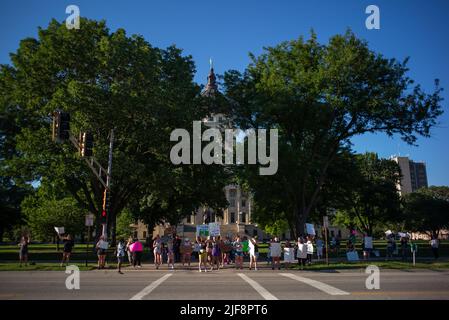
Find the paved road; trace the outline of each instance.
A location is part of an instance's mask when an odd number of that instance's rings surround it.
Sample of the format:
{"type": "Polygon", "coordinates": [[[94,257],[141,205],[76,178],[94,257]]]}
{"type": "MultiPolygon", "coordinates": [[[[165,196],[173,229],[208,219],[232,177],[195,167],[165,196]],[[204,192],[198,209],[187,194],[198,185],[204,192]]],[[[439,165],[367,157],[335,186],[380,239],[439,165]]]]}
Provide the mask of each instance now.
{"type": "Polygon", "coordinates": [[[330,272],[298,271],[273,271],[268,269],[256,271],[227,269],[200,274],[197,270],[155,270],[149,265],[141,269],[126,269],[122,275],[113,270],[98,270],[80,272],[80,290],[67,290],[65,284],[68,275],[64,271],[0,272],[0,299],[146,299],[155,300],[160,299],[213,300],[228,299],[232,300],[287,299],[404,299],[449,299],[449,270],[433,271],[429,270],[405,271],[380,270],[380,290],[366,290],[365,283],[368,276],[363,270],[330,272]]]}

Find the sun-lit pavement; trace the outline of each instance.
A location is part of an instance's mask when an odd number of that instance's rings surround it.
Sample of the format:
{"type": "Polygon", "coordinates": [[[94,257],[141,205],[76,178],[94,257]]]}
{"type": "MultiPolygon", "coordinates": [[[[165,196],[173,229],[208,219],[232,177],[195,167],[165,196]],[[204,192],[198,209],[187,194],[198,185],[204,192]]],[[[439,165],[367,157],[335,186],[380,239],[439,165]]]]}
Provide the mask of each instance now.
{"type": "Polygon", "coordinates": [[[114,270],[104,270],[84,271],[80,272],[80,290],[67,290],[65,283],[68,276],[64,271],[0,272],[0,299],[148,299],[153,300],[158,299],[213,300],[228,299],[232,300],[295,299],[301,300],[308,299],[449,299],[449,270],[432,271],[428,270],[407,271],[389,270],[380,270],[380,290],[369,290],[364,286],[368,275],[362,270],[323,272],[308,271],[263,269],[258,271],[227,269],[199,274],[198,269],[169,271],[166,267],[161,270],[154,270],[153,266],[146,265],[141,269],[126,268],[123,275],[114,270]]]}

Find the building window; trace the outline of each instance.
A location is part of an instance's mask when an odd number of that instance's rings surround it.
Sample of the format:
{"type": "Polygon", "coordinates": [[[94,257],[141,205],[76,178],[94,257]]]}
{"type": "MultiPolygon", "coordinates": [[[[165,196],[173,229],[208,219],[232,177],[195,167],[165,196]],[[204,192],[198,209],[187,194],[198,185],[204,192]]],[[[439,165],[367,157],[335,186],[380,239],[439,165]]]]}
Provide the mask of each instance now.
{"type": "Polygon", "coordinates": [[[192,216],[190,215],[186,217],[186,222],[190,224],[191,222],[191,220],[192,216]]]}
{"type": "Polygon", "coordinates": [[[230,198],[235,198],[237,193],[236,190],[237,189],[231,189],[230,188],[229,193],[230,198]]]}
{"type": "Polygon", "coordinates": [[[236,202],[235,198],[230,198],[229,201],[229,205],[232,209],[233,207],[234,209],[236,202]]]}
{"type": "Polygon", "coordinates": [[[233,212],[231,213],[230,214],[230,223],[235,223],[235,213],[233,212]]]}
{"type": "Polygon", "coordinates": [[[147,232],[145,231],[143,231],[143,237],[145,240],[147,236],[147,232]]]}
{"type": "Polygon", "coordinates": [[[243,212],[241,213],[240,214],[240,222],[245,223],[246,223],[246,214],[247,213],[243,212]]]}
{"type": "Polygon", "coordinates": [[[246,207],[246,201],[244,198],[242,201],[242,207],[246,207]]]}
{"type": "Polygon", "coordinates": [[[331,237],[334,237],[335,235],[334,231],[332,229],[331,231],[331,237]]]}

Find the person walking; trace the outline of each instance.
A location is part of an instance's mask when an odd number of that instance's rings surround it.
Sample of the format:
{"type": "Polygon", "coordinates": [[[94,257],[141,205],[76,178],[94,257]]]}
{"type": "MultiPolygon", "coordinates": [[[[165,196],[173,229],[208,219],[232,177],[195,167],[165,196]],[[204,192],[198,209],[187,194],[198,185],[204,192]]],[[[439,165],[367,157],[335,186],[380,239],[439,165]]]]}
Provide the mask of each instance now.
{"type": "Polygon", "coordinates": [[[104,269],[105,267],[105,263],[108,246],[108,242],[105,241],[105,237],[103,235],[101,236],[100,236],[99,240],[96,245],[98,260],[98,269],[104,269]]]}
{"type": "Polygon", "coordinates": [[[434,257],[435,260],[439,258],[439,241],[437,237],[435,236],[434,235],[430,241],[431,250],[432,250],[434,257]]]}
{"type": "Polygon", "coordinates": [[[249,245],[250,263],[249,270],[253,270],[252,269],[254,266],[254,270],[257,271],[257,261],[259,254],[259,247],[257,239],[257,236],[256,236],[252,238],[250,236],[249,241],[249,245]]]}
{"type": "Polygon", "coordinates": [[[116,250],[117,262],[118,273],[120,274],[124,274],[123,273],[121,270],[122,263],[124,262],[126,248],[127,246],[125,243],[123,238],[120,238],[118,242],[116,250]]]}
{"type": "Polygon", "coordinates": [[[194,246],[192,256],[199,261],[199,255],[201,247],[201,240],[199,236],[195,239],[194,246]]]}
{"type": "Polygon", "coordinates": [[[386,260],[388,260],[388,258],[392,258],[393,257],[393,253],[395,249],[394,248],[395,244],[392,236],[389,236],[387,242],[386,256],[386,260]]]}
{"type": "Polygon", "coordinates": [[[26,267],[28,264],[28,246],[30,242],[30,238],[27,236],[22,236],[22,237],[18,245],[19,247],[19,253],[20,267],[22,267],[22,263],[24,263],[26,267]]]}
{"type": "Polygon", "coordinates": [[[63,242],[63,255],[62,260],[60,266],[63,267],[63,265],[65,262],[67,266],[68,265],[72,251],[73,248],[75,244],[73,239],[71,235],[69,234],[66,236],[61,238],[63,242]]]}
{"type": "Polygon", "coordinates": [[[157,235],[153,240],[153,248],[154,258],[154,262],[156,269],[158,269],[162,262],[162,256],[161,258],[162,252],[162,241],[159,235],[157,235]]]}
{"type": "Polygon", "coordinates": [[[173,271],[174,270],[175,254],[175,245],[177,241],[176,237],[175,239],[172,238],[168,240],[167,245],[167,265],[169,269],[169,270],[173,271]]]}
{"type": "Polygon", "coordinates": [[[307,244],[305,244],[303,238],[301,237],[298,238],[297,247],[297,255],[298,263],[302,271],[306,264],[307,258],[307,244]]]}
{"type": "Polygon", "coordinates": [[[273,270],[277,267],[279,271],[281,267],[280,265],[280,261],[282,250],[281,245],[279,241],[278,237],[275,237],[273,241],[270,245],[270,255],[272,259],[272,270],[273,270]]]}

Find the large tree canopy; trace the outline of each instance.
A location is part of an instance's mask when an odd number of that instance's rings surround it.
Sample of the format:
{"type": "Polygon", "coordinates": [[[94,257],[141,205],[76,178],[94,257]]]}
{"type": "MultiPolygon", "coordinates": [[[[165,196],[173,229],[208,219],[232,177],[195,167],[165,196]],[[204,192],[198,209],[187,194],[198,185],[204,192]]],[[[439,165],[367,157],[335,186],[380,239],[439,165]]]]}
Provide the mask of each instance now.
{"type": "MultiPolygon", "coordinates": [[[[30,38],[22,40],[16,53],[11,54],[12,65],[2,65],[0,71],[0,90],[1,112],[13,125],[8,139],[14,142],[17,154],[1,164],[9,175],[19,182],[39,181],[45,178],[67,190],[84,210],[99,215],[101,210],[103,188],[70,143],[56,144],[51,141],[50,115],[56,108],[71,113],[71,132],[75,137],[82,131],[92,131],[95,140],[94,155],[103,166],[107,166],[110,129],[114,129],[115,136],[112,171],[112,196],[108,221],[114,239],[116,216],[122,209],[131,204],[135,206],[148,196],[155,200],[151,208],[156,212],[163,212],[163,216],[177,214],[177,218],[190,214],[192,209],[206,202],[211,206],[222,207],[225,203],[222,189],[227,181],[213,178],[215,174],[221,175],[221,168],[217,166],[205,169],[192,166],[174,166],[170,160],[170,132],[176,128],[192,128],[192,121],[201,119],[208,114],[207,105],[200,96],[200,87],[193,82],[194,64],[190,56],[183,56],[181,50],[175,47],[161,49],[153,47],[140,36],[127,36],[123,28],[111,33],[104,23],[81,18],[81,29],[68,30],[65,25],[53,20],[46,29],[39,29],[38,39],[30,38]],[[207,188],[197,189],[195,184],[205,175],[209,178],[207,188]],[[181,205],[163,207],[164,201],[171,201],[172,194],[181,205]]],[[[151,210],[145,214],[153,215],[151,210]]]]}
{"type": "MultiPolygon", "coordinates": [[[[235,123],[243,128],[277,128],[279,132],[279,168],[277,175],[285,194],[284,208],[291,211],[297,235],[304,232],[304,223],[316,206],[331,165],[343,147],[349,144],[352,137],[362,134],[383,132],[390,136],[398,133],[407,143],[415,143],[419,135],[426,137],[442,112],[440,90],[437,80],[435,91],[430,94],[426,93],[407,76],[407,60],[400,62],[394,59],[387,59],[383,55],[370,50],[367,43],[348,31],[345,35],[332,36],[327,44],[319,44],[314,33],[307,42],[302,38],[282,43],[274,47],[269,47],[258,57],[251,55],[252,61],[243,74],[236,71],[228,71],[224,77],[225,94],[234,102],[235,123]],[[288,167],[284,166],[283,162],[289,162],[288,167]]],[[[257,180],[265,178],[253,175],[254,179],[248,183],[259,193],[257,180]]]]}

